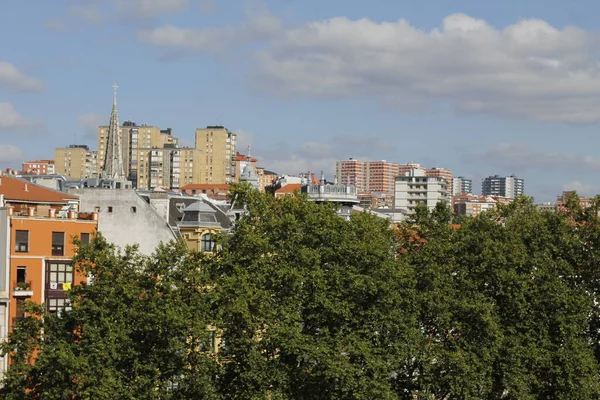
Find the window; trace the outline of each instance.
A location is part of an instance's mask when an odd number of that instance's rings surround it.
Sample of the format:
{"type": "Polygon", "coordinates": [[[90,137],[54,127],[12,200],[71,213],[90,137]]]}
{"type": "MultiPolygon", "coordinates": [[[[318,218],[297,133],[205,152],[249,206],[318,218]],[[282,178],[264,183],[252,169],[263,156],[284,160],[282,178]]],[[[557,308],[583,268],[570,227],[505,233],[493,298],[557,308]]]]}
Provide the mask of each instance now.
{"type": "Polygon", "coordinates": [[[112,206],[108,206],[108,212],[111,213],[113,212],[113,207],[112,206]]]}
{"type": "Polygon", "coordinates": [[[47,302],[47,308],[49,312],[56,312],[67,311],[71,309],[70,305],[70,301],[69,299],[61,298],[49,298],[47,302]]]}
{"type": "Polygon", "coordinates": [[[24,230],[18,230],[16,231],[15,240],[15,251],[18,252],[28,252],[29,232],[30,231],[24,230]]]}
{"type": "Polygon", "coordinates": [[[131,206],[131,211],[132,213],[136,213],[137,209],[136,210],[136,206],[131,206]]]}
{"type": "Polygon", "coordinates": [[[90,233],[81,233],[80,238],[80,242],[81,240],[82,244],[89,244],[90,240],[90,233]]]}
{"type": "Polygon", "coordinates": [[[73,266],[69,264],[63,263],[50,262],[48,265],[48,280],[52,289],[58,289],[58,284],[69,283],[73,283],[73,266]],[[52,286],[56,285],[56,287],[52,286]]]}
{"type": "Polygon", "coordinates": [[[25,301],[26,300],[22,298],[18,298],[16,304],[16,319],[20,319],[25,317],[24,307],[25,301]]]}
{"type": "Polygon", "coordinates": [[[206,252],[212,252],[214,249],[216,245],[216,241],[214,239],[212,234],[207,233],[202,236],[201,241],[201,251],[206,252]]]}
{"type": "Polygon", "coordinates": [[[64,254],[64,242],[65,236],[64,232],[52,232],[52,255],[55,256],[63,256],[64,254]]]}
{"type": "Polygon", "coordinates": [[[18,266],[17,269],[17,278],[16,282],[19,283],[25,283],[26,281],[26,267],[24,266],[18,266]]]}

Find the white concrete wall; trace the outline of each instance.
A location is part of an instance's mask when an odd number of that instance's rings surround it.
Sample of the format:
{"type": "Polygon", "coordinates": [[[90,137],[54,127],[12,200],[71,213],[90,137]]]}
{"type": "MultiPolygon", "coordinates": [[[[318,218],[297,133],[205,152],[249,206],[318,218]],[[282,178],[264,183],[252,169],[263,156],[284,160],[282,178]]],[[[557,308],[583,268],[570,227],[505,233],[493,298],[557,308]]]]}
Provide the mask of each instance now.
{"type": "Polygon", "coordinates": [[[80,210],[84,212],[92,212],[99,209],[98,229],[106,239],[123,248],[127,245],[138,244],[140,252],[147,255],[152,254],[160,242],[166,243],[177,238],[164,218],[149,204],[142,199],[133,189],[105,189],[91,188],[70,190],[69,193],[80,196],[81,202],[80,210]],[[109,207],[112,207],[112,212],[109,212],[109,207]]]}

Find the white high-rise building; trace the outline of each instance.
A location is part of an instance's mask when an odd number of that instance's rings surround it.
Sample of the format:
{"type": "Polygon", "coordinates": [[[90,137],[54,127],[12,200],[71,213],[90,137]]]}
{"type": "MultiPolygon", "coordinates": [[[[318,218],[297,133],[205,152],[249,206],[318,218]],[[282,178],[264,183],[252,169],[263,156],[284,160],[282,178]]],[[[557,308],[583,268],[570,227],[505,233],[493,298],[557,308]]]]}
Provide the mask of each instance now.
{"type": "Polygon", "coordinates": [[[434,209],[438,202],[448,203],[448,183],[445,178],[427,176],[426,170],[417,168],[406,172],[405,176],[398,176],[395,180],[395,199],[394,208],[399,209],[405,209],[410,213],[414,212],[414,208],[420,203],[424,203],[429,209],[434,209]]]}
{"type": "Polygon", "coordinates": [[[453,196],[464,193],[472,193],[472,180],[461,176],[457,177],[452,178],[452,194],[453,196]]]}

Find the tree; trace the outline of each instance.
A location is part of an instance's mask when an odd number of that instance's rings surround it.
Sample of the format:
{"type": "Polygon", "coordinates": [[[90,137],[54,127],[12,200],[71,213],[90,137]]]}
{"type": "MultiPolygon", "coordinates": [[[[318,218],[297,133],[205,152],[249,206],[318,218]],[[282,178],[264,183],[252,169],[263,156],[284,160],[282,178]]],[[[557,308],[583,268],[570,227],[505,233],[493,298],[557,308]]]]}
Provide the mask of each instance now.
{"type": "Polygon", "coordinates": [[[302,196],[277,199],[240,186],[232,193],[238,206],[247,210],[228,237],[220,238],[215,254],[189,253],[180,242],[161,246],[152,257],[141,257],[133,247],[119,253],[100,236],[80,248],[74,261],[80,270],[93,276],[92,284],[76,285],[70,294],[73,310],[48,315],[41,306],[29,305],[30,316],[21,321],[1,349],[14,358],[0,394],[9,399],[120,398],[299,399],[600,399],[599,365],[600,343],[600,216],[600,197],[587,208],[570,199],[565,213],[539,212],[530,199],[524,197],[452,226],[449,207],[439,203],[433,211],[419,206],[411,219],[397,226],[366,213],[354,213],[348,222],[338,216],[335,204],[310,202],[302,196]],[[219,354],[211,353],[215,336],[221,340],[219,354]]]}
{"type": "Polygon", "coordinates": [[[213,383],[219,367],[214,357],[207,351],[210,332],[206,329],[210,321],[210,294],[206,294],[207,277],[200,267],[203,256],[189,253],[181,243],[159,247],[152,257],[141,257],[134,248],[128,248],[121,254],[99,234],[89,245],[82,245],[73,261],[78,269],[92,277],[92,284],[76,284],[69,294],[73,309],[57,314],[45,313],[41,307],[17,325],[9,340],[1,349],[15,358],[20,354],[32,355],[35,348],[37,354],[34,365],[23,361],[15,364],[9,370],[2,393],[7,398],[87,399],[190,398],[217,398],[213,383]]]}
{"type": "Polygon", "coordinates": [[[302,197],[273,198],[242,190],[236,194],[248,209],[248,216],[241,219],[215,265],[216,292],[225,342],[223,357],[228,360],[220,389],[227,398],[248,399],[278,398],[283,399],[389,399],[396,398],[392,383],[411,360],[413,339],[417,333],[410,293],[413,287],[409,271],[401,269],[395,259],[394,238],[388,222],[364,213],[354,214],[348,222],[338,217],[334,204],[311,202],[302,197]]]}

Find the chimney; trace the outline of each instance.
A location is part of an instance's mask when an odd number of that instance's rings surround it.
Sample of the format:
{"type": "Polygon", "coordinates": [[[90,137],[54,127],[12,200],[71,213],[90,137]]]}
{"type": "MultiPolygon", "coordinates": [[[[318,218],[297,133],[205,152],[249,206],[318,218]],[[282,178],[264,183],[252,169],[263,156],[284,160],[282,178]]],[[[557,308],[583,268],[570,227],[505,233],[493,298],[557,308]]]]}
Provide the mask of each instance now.
{"type": "Polygon", "coordinates": [[[28,190],[28,186],[26,182],[24,186],[24,191],[27,192],[28,190]]]}

